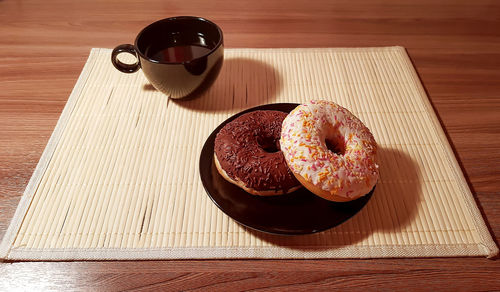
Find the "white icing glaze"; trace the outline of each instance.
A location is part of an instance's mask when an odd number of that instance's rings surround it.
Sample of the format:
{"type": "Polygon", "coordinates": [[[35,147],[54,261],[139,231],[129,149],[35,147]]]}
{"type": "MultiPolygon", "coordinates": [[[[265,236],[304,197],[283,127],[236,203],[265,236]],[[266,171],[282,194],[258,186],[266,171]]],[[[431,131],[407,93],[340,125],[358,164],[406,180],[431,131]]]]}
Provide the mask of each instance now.
{"type": "Polygon", "coordinates": [[[320,100],[306,103],[298,106],[283,121],[280,144],[286,160],[291,170],[302,177],[308,182],[337,196],[348,198],[355,198],[367,194],[374,186],[378,178],[378,166],[375,162],[376,143],[369,129],[356,117],[346,109],[332,102],[320,100]],[[325,140],[334,140],[336,144],[345,144],[345,150],[343,154],[337,154],[327,148],[325,140]]]}

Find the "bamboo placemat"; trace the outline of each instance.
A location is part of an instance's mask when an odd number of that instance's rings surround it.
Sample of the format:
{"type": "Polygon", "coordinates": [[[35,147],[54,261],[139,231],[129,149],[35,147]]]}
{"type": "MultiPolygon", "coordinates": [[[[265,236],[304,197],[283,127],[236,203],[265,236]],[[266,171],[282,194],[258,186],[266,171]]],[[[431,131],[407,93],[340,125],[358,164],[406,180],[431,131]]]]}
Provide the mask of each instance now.
{"type": "Polygon", "coordinates": [[[404,48],[388,47],[384,48],[306,49],[226,49],[222,72],[213,87],[200,98],[188,101],[174,101],[153,90],[140,71],[133,74],[121,74],[110,65],[110,49],[93,49],[24,194],[0,247],[0,258],[24,260],[222,258],[345,258],[457,256],[492,256],[499,252],[487,229],[456,160],[404,48]],[[370,127],[379,145],[380,181],[368,205],[352,219],[328,231],[304,236],[276,236],[248,230],[225,215],[211,202],[200,181],[198,167],[200,151],[208,135],[223,121],[234,113],[261,104],[284,102],[300,103],[310,99],[330,99],[348,108],[370,127]]]}

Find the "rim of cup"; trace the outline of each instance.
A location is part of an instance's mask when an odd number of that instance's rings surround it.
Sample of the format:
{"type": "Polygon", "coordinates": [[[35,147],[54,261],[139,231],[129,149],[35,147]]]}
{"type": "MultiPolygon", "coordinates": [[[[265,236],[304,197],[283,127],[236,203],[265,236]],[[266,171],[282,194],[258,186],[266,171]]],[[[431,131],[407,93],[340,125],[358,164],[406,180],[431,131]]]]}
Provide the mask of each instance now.
{"type": "Polygon", "coordinates": [[[136,49],[137,54],[138,54],[143,58],[153,63],[166,64],[188,64],[192,62],[210,55],[218,49],[223,43],[223,34],[221,29],[218,25],[211,21],[202,17],[194,16],[176,16],[162,19],[154,22],[148,25],[141,30],[138,34],[135,40],[134,45],[136,49]],[[161,23],[179,20],[179,19],[194,20],[203,22],[207,23],[216,28],[218,35],[219,33],[219,38],[217,43],[214,48],[210,49],[210,51],[203,55],[196,58],[185,61],[180,62],[164,61],[159,61],[151,58],[146,55],[139,49],[138,42],[143,33],[154,26],[161,23]]]}

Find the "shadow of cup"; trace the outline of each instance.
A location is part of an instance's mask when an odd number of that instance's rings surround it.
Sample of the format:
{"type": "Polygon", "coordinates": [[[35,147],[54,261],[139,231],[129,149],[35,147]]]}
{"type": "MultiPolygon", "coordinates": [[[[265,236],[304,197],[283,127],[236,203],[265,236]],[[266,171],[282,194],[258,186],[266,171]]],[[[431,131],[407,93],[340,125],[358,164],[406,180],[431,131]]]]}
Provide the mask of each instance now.
{"type": "Polygon", "coordinates": [[[270,65],[264,62],[245,58],[226,58],[217,79],[211,87],[192,98],[178,100],[172,99],[171,101],[184,108],[195,111],[213,112],[233,110],[241,110],[263,104],[273,103],[280,92],[282,87],[282,79],[279,73],[270,65]]]}

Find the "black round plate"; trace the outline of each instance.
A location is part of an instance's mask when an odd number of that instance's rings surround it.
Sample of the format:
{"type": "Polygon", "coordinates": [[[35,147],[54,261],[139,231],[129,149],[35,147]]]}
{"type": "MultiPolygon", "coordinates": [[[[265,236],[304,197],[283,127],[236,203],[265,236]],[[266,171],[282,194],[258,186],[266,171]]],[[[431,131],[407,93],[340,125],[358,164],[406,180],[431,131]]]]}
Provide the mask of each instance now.
{"type": "Polygon", "coordinates": [[[200,174],[203,185],[213,202],[227,215],[243,225],[259,231],[275,234],[291,235],[308,234],[323,231],[336,226],[342,223],[353,216],[364,207],[373,194],[374,189],[365,196],[351,202],[341,203],[332,202],[321,198],[311,193],[305,187],[286,195],[264,197],[252,195],[231,183],[227,182],[218,172],[214,163],[214,143],[216,135],[223,126],[244,113],[259,110],[276,110],[290,113],[298,104],[284,103],[278,103],[259,106],[241,112],[229,118],[217,127],[207,139],[202,150],[200,158],[200,174]]]}

